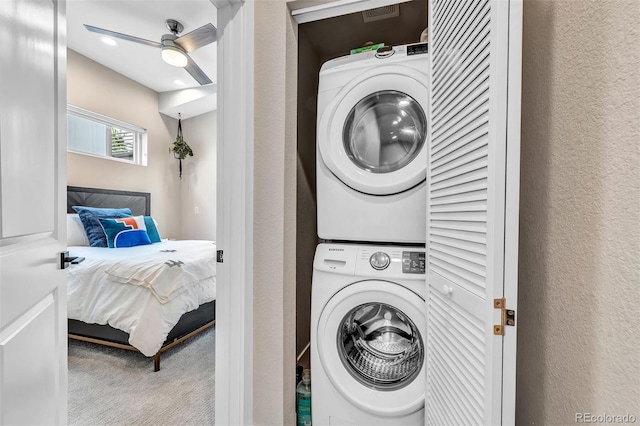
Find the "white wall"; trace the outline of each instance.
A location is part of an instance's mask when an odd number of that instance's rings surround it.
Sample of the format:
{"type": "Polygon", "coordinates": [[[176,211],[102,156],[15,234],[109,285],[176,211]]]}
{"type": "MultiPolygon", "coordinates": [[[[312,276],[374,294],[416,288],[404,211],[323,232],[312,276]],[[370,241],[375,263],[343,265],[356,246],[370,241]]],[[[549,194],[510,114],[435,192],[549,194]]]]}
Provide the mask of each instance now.
{"type": "Polygon", "coordinates": [[[68,78],[67,89],[68,103],[97,113],[146,128],[148,136],[148,166],[135,165],[73,153],[67,154],[67,173],[68,185],[149,192],[151,193],[151,213],[159,223],[159,230],[162,237],[180,237],[180,202],[180,184],[178,176],[178,164],[169,151],[177,129],[177,120],[160,114],[158,110],[158,94],[151,90],[69,49],[68,54],[67,72],[68,78]]]}
{"type": "Polygon", "coordinates": [[[217,151],[217,112],[213,111],[182,121],[183,134],[185,139],[194,152],[194,156],[183,160],[183,176],[180,186],[181,223],[180,234],[180,239],[200,239],[215,240],[216,236],[216,173],[217,151]],[[196,206],[199,212],[195,213],[196,206]]]}
{"type": "Polygon", "coordinates": [[[574,424],[576,413],[620,415],[631,413],[640,421],[640,276],[640,3],[636,0],[574,1],[555,0],[533,1],[524,1],[521,193],[517,407],[517,424],[574,424]]]}

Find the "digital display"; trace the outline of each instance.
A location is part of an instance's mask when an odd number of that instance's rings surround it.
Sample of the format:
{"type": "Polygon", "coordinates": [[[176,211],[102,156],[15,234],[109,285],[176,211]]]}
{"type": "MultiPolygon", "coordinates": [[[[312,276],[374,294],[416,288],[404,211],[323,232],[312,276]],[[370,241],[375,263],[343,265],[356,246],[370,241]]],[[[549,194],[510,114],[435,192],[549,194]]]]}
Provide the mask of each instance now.
{"type": "Polygon", "coordinates": [[[425,54],[428,53],[428,43],[419,43],[421,44],[416,44],[408,46],[407,47],[407,55],[425,54]]]}
{"type": "Polygon", "coordinates": [[[425,264],[426,256],[424,252],[420,252],[402,251],[402,272],[409,274],[425,274],[425,264]]]}

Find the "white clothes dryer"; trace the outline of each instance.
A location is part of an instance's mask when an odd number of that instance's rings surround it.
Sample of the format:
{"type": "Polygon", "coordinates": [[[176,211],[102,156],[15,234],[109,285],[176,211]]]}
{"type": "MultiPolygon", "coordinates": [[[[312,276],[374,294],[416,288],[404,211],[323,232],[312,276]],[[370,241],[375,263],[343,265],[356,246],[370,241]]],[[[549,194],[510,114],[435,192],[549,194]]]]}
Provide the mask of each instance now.
{"type": "Polygon", "coordinates": [[[318,236],[324,240],[343,241],[409,243],[424,243],[426,236],[426,188],[427,124],[429,95],[427,43],[382,48],[378,50],[339,58],[327,62],[322,66],[319,76],[316,164],[317,168],[317,206],[318,236]]]}
{"type": "Polygon", "coordinates": [[[425,252],[423,248],[392,246],[376,246],[352,244],[321,244],[317,247],[314,263],[312,293],[311,332],[312,422],[313,426],[342,425],[402,426],[422,425],[424,421],[426,320],[425,315],[425,252]]]}

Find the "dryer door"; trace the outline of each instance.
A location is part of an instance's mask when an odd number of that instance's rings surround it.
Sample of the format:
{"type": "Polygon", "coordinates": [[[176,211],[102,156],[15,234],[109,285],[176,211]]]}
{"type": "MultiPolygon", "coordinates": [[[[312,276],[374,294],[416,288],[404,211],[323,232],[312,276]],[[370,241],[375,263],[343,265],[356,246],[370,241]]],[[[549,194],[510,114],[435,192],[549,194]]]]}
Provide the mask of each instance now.
{"type": "Polygon", "coordinates": [[[353,405],[369,413],[382,416],[404,416],[424,407],[424,394],[425,334],[424,300],[413,292],[398,284],[386,281],[369,280],[355,283],[345,288],[332,297],[324,308],[319,318],[316,342],[320,361],[333,386],[353,405]]]}
{"type": "Polygon", "coordinates": [[[424,83],[429,80],[426,75],[414,69],[396,65],[378,67],[359,75],[344,87],[324,111],[318,123],[318,146],[323,161],[333,174],[350,187],[361,192],[374,195],[388,195],[402,192],[415,186],[426,179],[426,154],[428,90],[424,83]]]}

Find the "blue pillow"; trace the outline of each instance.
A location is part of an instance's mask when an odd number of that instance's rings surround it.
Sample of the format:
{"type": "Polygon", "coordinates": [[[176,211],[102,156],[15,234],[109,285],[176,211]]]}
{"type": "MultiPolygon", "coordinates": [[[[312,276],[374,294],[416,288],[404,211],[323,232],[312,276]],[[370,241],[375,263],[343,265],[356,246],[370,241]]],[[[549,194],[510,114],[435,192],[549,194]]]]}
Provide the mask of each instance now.
{"type": "Polygon", "coordinates": [[[146,229],[146,231],[148,235],[151,242],[152,243],[154,243],[161,242],[161,238],[158,230],[152,217],[150,216],[144,216],[144,222],[146,229]]]}
{"type": "Polygon", "coordinates": [[[117,218],[111,219],[101,218],[99,221],[104,231],[109,249],[110,248],[121,248],[152,244],[147,233],[144,229],[139,229],[135,217],[126,217],[124,218],[117,218]]]}
{"type": "Polygon", "coordinates": [[[78,213],[88,238],[91,247],[107,247],[107,243],[104,231],[99,221],[100,218],[119,218],[131,216],[131,210],[128,208],[115,209],[107,208],[97,208],[81,206],[71,206],[78,213]]]}

